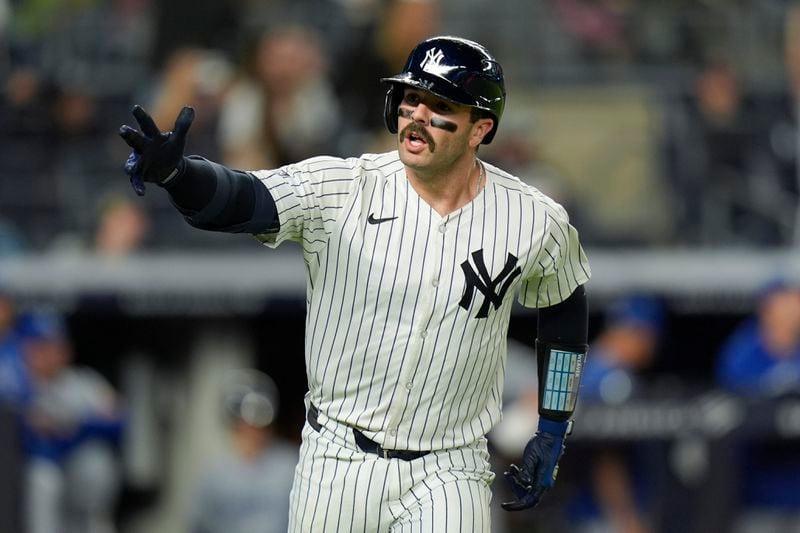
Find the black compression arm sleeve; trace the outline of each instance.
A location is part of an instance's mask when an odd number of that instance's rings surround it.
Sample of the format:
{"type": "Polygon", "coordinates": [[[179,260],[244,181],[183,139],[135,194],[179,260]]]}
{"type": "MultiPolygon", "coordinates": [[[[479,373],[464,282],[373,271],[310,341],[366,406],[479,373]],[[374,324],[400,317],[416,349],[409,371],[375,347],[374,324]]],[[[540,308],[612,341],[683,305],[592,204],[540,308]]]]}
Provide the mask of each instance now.
{"type": "Polygon", "coordinates": [[[164,185],[177,209],[183,214],[188,223],[201,229],[234,233],[251,233],[255,234],[278,230],[279,225],[277,211],[274,200],[264,184],[250,173],[231,169],[196,156],[190,156],[183,159],[183,167],[179,175],[164,185]]]}
{"type": "Polygon", "coordinates": [[[567,299],[556,305],[539,310],[538,325],[538,336],[536,344],[539,388],[539,407],[540,421],[544,419],[565,422],[572,416],[577,398],[582,371],[587,351],[588,323],[588,306],[584,286],[579,286],[567,299]]]}
{"type": "Polygon", "coordinates": [[[560,303],[549,307],[539,309],[538,316],[538,341],[560,344],[579,345],[587,344],[588,334],[588,304],[584,286],[580,284],[567,299],[560,303]]]}

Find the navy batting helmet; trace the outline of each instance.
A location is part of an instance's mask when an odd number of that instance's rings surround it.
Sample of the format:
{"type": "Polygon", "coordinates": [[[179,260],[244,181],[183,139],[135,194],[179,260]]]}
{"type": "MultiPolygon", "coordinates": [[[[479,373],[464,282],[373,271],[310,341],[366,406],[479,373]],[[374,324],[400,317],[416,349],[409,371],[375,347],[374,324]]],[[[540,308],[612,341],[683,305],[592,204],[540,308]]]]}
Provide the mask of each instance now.
{"type": "Polygon", "coordinates": [[[506,95],[502,70],[500,65],[482,45],[466,39],[448,36],[440,36],[425,40],[414,48],[408,58],[401,74],[380,80],[390,85],[386,95],[384,113],[385,123],[390,132],[397,133],[398,129],[397,109],[403,97],[402,86],[409,86],[425,90],[447,100],[479,109],[485,111],[494,121],[493,129],[483,138],[482,144],[490,143],[496,132],[504,108],[506,95]]]}

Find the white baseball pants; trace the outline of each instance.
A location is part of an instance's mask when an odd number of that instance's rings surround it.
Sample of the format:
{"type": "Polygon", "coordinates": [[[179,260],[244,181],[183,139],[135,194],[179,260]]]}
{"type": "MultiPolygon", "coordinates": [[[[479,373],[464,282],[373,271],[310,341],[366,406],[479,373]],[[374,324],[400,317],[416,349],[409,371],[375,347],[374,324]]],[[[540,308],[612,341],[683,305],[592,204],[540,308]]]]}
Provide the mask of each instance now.
{"type": "Polygon", "coordinates": [[[490,485],[494,477],[488,462],[489,457],[485,438],[460,448],[432,452],[416,460],[387,459],[363,452],[356,444],[351,428],[326,419],[319,433],[306,422],[302,432],[303,440],[290,499],[289,533],[488,533],[490,529],[490,485]]]}

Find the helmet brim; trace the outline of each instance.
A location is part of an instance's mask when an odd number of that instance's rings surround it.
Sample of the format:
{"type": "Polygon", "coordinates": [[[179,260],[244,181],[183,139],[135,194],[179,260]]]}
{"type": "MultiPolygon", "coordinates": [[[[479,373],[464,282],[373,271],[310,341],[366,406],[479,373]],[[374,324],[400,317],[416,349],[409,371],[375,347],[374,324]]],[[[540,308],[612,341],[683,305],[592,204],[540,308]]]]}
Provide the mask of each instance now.
{"type": "Polygon", "coordinates": [[[458,104],[474,107],[489,112],[494,116],[494,112],[489,108],[447,80],[439,80],[435,83],[428,80],[418,78],[409,74],[400,74],[400,75],[379,79],[382,83],[394,85],[404,85],[425,91],[445,100],[458,104]]]}

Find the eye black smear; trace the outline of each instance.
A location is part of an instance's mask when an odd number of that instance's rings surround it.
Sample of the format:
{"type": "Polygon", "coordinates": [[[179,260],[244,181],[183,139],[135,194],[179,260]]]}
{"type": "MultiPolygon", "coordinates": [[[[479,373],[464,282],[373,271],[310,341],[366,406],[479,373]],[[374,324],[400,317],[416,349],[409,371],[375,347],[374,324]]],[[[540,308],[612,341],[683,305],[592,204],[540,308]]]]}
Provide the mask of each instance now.
{"type": "Polygon", "coordinates": [[[451,132],[457,131],[458,127],[456,123],[437,117],[432,117],[430,122],[431,126],[451,132]]]}

